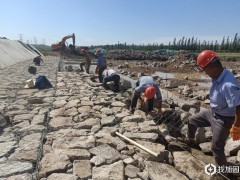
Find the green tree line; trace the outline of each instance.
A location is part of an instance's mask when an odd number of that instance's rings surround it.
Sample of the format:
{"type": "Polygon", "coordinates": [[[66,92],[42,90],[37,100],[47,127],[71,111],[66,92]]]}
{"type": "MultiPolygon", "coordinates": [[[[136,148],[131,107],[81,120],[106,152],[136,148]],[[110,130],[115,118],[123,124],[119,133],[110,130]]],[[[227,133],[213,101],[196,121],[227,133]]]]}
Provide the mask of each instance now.
{"type": "Polygon", "coordinates": [[[240,52],[240,38],[237,32],[232,40],[229,36],[226,37],[224,36],[221,42],[215,41],[207,41],[205,40],[201,41],[197,39],[199,38],[194,37],[194,36],[190,38],[183,37],[179,39],[175,38],[174,39],[174,40],[167,45],[162,44],[164,43],[157,44],[159,43],[147,44],[136,45],[134,44],[120,43],[112,45],[94,46],[91,47],[94,48],[98,48],[100,47],[107,50],[132,50],[149,51],[153,51],[161,49],[182,50],[186,50],[195,52],[199,52],[203,50],[208,49],[213,50],[219,52],[240,52]]]}

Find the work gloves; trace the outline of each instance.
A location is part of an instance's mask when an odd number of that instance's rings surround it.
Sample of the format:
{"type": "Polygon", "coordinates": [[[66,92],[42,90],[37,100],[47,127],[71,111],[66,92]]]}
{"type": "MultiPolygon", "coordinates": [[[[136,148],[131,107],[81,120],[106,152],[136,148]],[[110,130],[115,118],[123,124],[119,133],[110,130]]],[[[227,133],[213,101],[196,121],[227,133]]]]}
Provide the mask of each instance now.
{"type": "Polygon", "coordinates": [[[142,107],[145,107],[146,103],[145,102],[142,98],[139,98],[140,103],[142,107]]]}
{"type": "Polygon", "coordinates": [[[230,130],[230,135],[234,142],[235,141],[240,140],[240,127],[233,126],[235,125],[233,124],[231,129],[230,130]]]}
{"type": "MultiPolygon", "coordinates": [[[[139,98],[139,100],[141,107],[147,109],[147,106],[145,101],[143,100],[145,99],[139,98]]],[[[161,115],[162,113],[162,108],[160,109],[158,109],[157,112],[154,112],[158,115],[161,115]]],[[[149,113],[149,112],[148,111],[148,113],[149,113]]]]}

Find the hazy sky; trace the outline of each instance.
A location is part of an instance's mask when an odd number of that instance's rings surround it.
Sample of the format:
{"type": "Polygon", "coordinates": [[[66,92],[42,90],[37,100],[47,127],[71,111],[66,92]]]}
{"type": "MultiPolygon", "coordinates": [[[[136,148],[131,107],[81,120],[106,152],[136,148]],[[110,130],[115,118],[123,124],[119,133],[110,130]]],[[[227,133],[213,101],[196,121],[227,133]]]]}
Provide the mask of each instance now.
{"type": "MultiPolygon", "coordinates": [[[[21,35],[23,42],[34,43],[36,40],[39,45],[43,43],[50,45],[59,41],[65,36],[70,34],[75,33],[76,37],[76,45],[91,45],[110,44],[125,43],[129,44],[166,43],[173,41],[174,37],[178,39],[184,36],[188,38],[194,36],[201,40],[217,40],[220,42],[224,36],[233,38],[236,32],[240,34],[240,0],[0,0],[0,37],[6,37],[13,40],[19,40],[21,35]]],[[[66,42],[72,43],[70,39],[66,42]]]]}

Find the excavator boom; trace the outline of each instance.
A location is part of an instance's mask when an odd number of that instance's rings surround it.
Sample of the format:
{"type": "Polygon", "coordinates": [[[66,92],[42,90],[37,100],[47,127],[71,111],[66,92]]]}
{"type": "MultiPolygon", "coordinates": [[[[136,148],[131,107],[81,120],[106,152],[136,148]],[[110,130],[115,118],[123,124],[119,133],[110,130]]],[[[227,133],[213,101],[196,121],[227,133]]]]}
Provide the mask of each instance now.
{"type": "Polygon", "coordinates": [[[67,39],[72,38],[73,40],[73,46],[75,46],[75,34],[74,33],[71,35],[66,36],[63,38],[62,39],[61,43],[65,43],[67,39]]]}
{"type": "Polygon", "coordinates": [[[62,42],[61,40],[60,42],[56,44],[52,44],[51,47],[53,52],[54,51],[65,50],[66,48],[66,47],[65,43],[67,39],[72,38],[73,42],[73,46],[75,47],[75,34],[74,33],[70,35],[68,35],[62,38],[62,42]]]}

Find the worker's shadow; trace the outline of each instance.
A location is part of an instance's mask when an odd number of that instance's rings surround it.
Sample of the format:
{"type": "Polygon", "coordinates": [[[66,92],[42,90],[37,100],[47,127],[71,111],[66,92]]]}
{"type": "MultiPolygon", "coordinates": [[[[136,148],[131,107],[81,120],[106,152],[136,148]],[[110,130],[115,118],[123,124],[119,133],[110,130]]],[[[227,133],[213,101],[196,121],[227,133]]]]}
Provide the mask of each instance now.
{"type": "Polygon", "coordinates": [[[11,123],[9,116],[5,115],[4,114],[0,112],[0,135],[4,132],[4,128],[8,127],[8,126],[12,125],[12,121],[11,123]]]}

